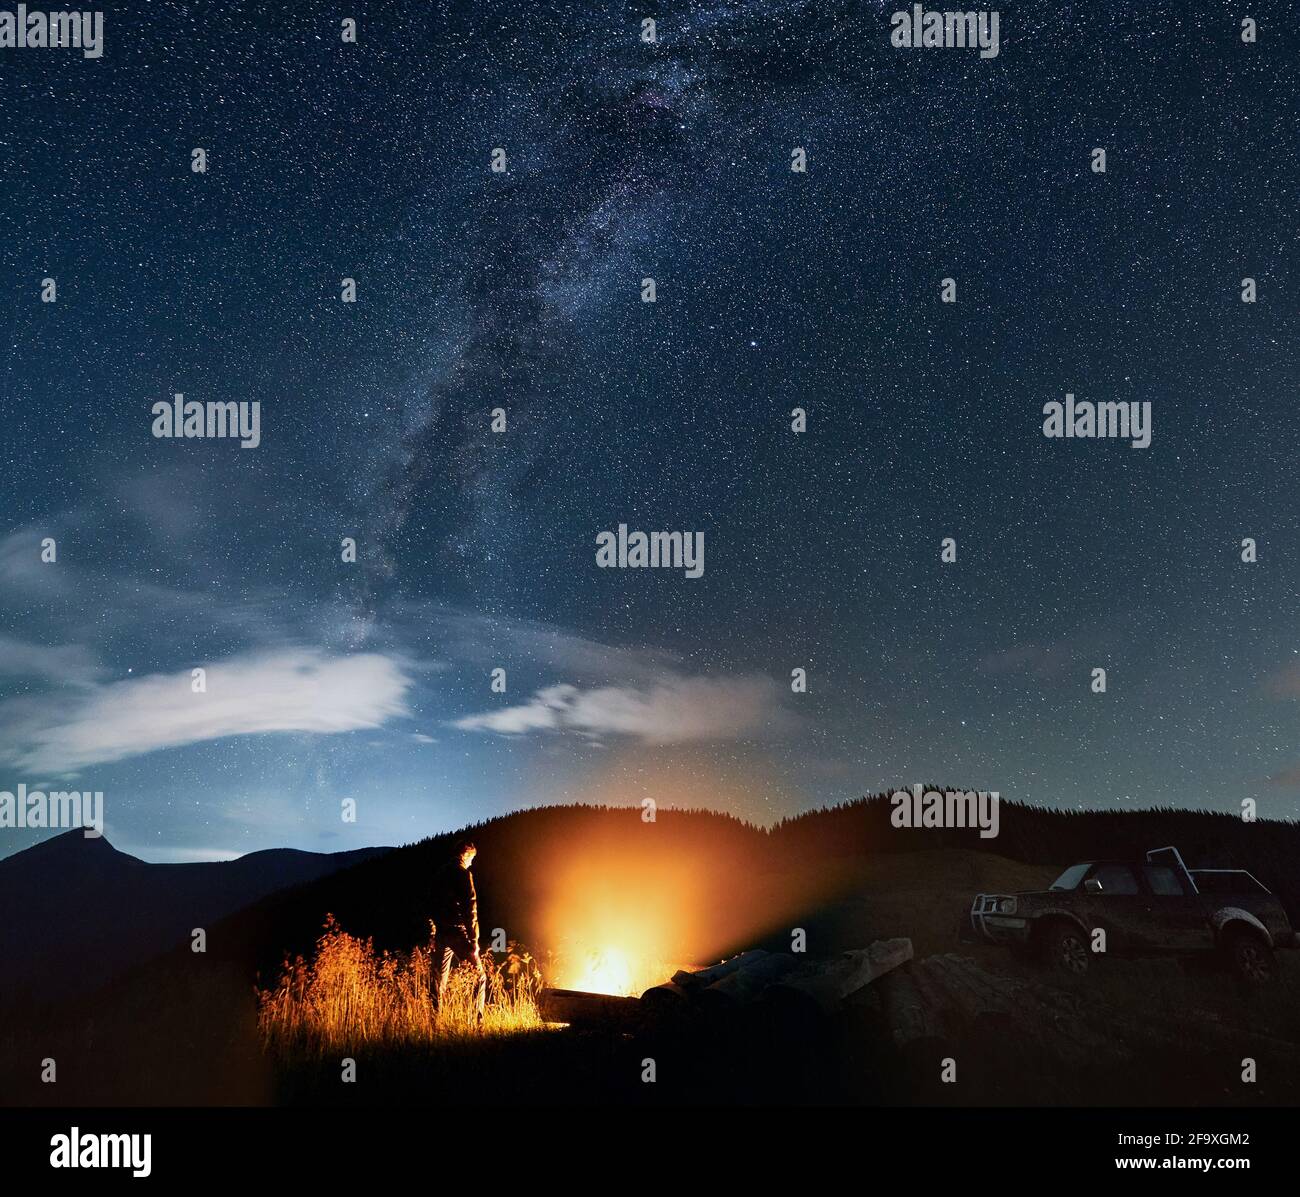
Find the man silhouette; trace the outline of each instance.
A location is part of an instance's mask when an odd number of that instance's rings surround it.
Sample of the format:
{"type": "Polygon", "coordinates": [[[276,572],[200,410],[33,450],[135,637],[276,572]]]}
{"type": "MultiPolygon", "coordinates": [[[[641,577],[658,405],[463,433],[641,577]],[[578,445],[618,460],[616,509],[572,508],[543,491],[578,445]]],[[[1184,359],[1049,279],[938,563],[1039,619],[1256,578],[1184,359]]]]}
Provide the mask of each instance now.
{"type": "Polygon", "coordinates": [[[480,958],[477,898],[471,867],[477,852],[476,846],[468,839],[455,843],[453,857],[435,872],[433,891],[433,913],[434,931],[430,961],[432,1001],[435,1014],[440,1010],[454,961],[458,958],[463,963],[470,963],[476,968],[475,1010],[478,1024],[482,1026],[486,996],[486,973],[480,958]]]}

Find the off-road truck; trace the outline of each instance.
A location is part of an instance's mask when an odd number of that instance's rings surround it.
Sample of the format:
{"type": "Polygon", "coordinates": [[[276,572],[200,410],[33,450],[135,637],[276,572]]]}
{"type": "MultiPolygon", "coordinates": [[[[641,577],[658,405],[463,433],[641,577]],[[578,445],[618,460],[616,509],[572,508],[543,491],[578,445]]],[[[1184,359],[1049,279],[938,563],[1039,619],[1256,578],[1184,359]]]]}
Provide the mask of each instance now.
{"type": "Polygon", "coordinates": [[[1271,980],[1276,972],[1274,949],[1300,947],[1282,903],[1249,872],[1237,869],[1188,869],[1176,847],[1148,851],[1143,862],[1116,860],[1082,862],[1068,867],[1046,891],[977,895],[970,910],[970,928],[976,937],[1034,956],[1056,970],[1070,974],[1085,974],[1103,930],[1105,953],[1127,955],[1218,953],[1240,977],[1257,984],[1271,980]]]}

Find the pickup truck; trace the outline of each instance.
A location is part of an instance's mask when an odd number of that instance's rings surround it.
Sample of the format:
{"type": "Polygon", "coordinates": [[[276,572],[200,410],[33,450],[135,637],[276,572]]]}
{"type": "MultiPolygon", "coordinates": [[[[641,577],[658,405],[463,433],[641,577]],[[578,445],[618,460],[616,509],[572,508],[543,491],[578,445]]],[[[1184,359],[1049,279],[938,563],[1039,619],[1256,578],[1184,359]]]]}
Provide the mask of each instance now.
{"type": "Polygon", "coordinates": [[[1034,956],[1058,972],[1076,975],[1086,974],[1093,954],[1106,953],[1134,955],[1218,953],[1237,975],[1250,983],[1266,983],[1276,976],[1275,949],[1300,947],[1282,903],[1248,871],[1237,869],[1188,869],[1176,847],[1148,851],[1145,861],[1103,860],[1071,864],[1045,892],[976,895],[970,911],[970,928],[976,938],[1034,956]]]}

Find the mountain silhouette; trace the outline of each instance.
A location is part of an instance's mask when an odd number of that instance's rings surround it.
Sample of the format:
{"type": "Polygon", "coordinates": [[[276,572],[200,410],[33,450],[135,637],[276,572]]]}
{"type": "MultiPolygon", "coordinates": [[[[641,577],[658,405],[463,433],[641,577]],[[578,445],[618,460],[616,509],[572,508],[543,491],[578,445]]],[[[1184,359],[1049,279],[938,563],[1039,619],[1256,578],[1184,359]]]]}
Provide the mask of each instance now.
{"type": "MultiPolygon", "coordinates": [[[[1041,888],[1065,865],[1078,860],[1140,856],[1146,849],[1175,843],[1195,867],[1246,867],[1294,909],[1300,896],[1300,825],[1216,812],[1181,810],[1060,811],[1003,803],[999,837],[985,840],[976,828],[896,828],[888,795],[876,795],[760,828],[718,812],[661,808],[651,821],[636,807],[540,807],[515,812],[466,828],[480,849],[474,865],[485,946],[501,938],[526,945],[555,986],[581,988],[582,949],[639,952],[660,975],[753,948],[788,952],[793,928],[805,932],[811,956],[827,956],[883,938],[907,935],[921,957],[955,951],[973,893],[1041,888]]],[[[291,851],[260,852],[221,864],[149,865],[98,841],[63,835],[0,863],[0,979],[0,1104],[242,1104],[335,1100],[338,1069],[278,1064],[260,1040],[256,989],[277,986],[287,961],[312,957],[327,916],[377,956],[428,944],[434,872],[448,861],[462,830],[394,848],[323,856],[291,851]],[[53,1058],[84,1062],[49,1086],[32,1066],[32,1044],[53,1058]],[[205,953],[190,951],[190,931],[200,925],[209,935],[205,953]],[[21,980],[28,1000],[14,1008],[7,1000],[21,980]]],[[[608,1093],[629,1096],[621,1077],[640,1075],[583,1037],[546,1036],[486,1058],[475,1050],[434,1064],[403,1047],[371,1060],[389,1080],[374,1091],[407,1102],[454,1090],[472,1102],[531,1092],[542,1102],[591,1101],[593,1074],[608,1093]]],[[[701,1085],[737,1076],[735,1092],[785,1084],[781,1068],[769,1078],[768,1040],[761,1047],[694,1065],[698,1042],[681,1057],[701,1085]]],[[[1124,1018],[1136,1018],[1156,974],[1120,971],[1129,978],[1124,1018]]],[[[1285,988],[1264,1032],[1276,1036],[1293,1015],[1285,988]]],[[[1260,1013],[1241,1006],[1233,991],[1221,994],[1222,1017],[1260,1013]]],[[[854,1066],[845,1075],[852,1091],[873,1070],[854,1066]]],[[[1114,1093],[1109,1073],[1089,1093],[1114,1093]]],[[[1182,1066],[1179,1032],[1170,1065],[1182,1066]]],[[[830,1059],[840,1059],[839,1040],[828,1040],[830,1059]]]]}
{"type": "Polygon", "coordinates": [[[88,838],[76,828],[0,861],[0,907],[7,915],[0,923],[0,969],[5,977],[5,1005],[43,1004],[97,988],[136,963],[159,955],[189,937],[195,928],[205,927],[280,890],[314,881],[390,850],[382,847],[332,853],[277,849],[254,852],[230,861],[153,865],[116,849],[105,837],[88,838]]]}
{"type": "MultiPolygon", "coordinates": [[[[723,814],[698,810],[663,810],[657,823],[643,823],[639,810],[582,806],[528,808],[469,827],[481,850],[475,866],[485,940],[497,929],[541,952],[561,945],[575,911],[555,908],[556,892],[587,892],[591,905],[681,906],[681,961],[703,960],[764,942],[763,933],[790,926],[793,912],[832,902],[864,861],[898,853],[958,849],[1029,863],[1062,866],[1076,860],[1118,856],[1138,858],[1148,848],[1174,842],[1194,866],[1248,868],[1282,899],[1294,921],[1300,922],[1300,824],[1269,821],[1250,823],[1228,813],[1189,810],[1061,811],[1004,803],[1001,835],[986,841],[975,830],[893,828],[887,795],[875,795],[759,828],[723,814]]],[[[284,957],[310,953],[327,913],[380,949],[402,951],[428,939],[429,878],[450,852],[453,832],[404,846],[325,854],[279,849],[255,852],[228,862],[149,865],[77,829],[0,861],[0,973],[6,981],[0,1004],[8,1006],[83,996],[164,954],[188,959],[190,934],[198,926],[209,930],[208,959],[227,961],[251,981],[274,977],[284,957]]]]}
{"type": "MultiPolygon", "coordinates": [[[[638,808],[573,805],[525,809],[401,847],[248,905],[225,920],[208,945],[209,958],[230,964],[251,982],[271,982],[285,957],[310,956],[327,914],[380,951],[401,952],[429,941],[430,880],[461,835],[470,834],[480,850],[474,865],[484,942],[499,929],[543,958],[570,937],[587,942],[611,921],[643,922],[642,911],[661,914],[679,930],[673,962],[709,961],[749,947],[781,948],[792,927],[839,902],[873,868],[870,862],[897,855],[959,851],[1059,869],[1077,860],[1117,857],[1140,859],[1147,849],[1173,842],[1194,866],[1248,868],[1277,895],[1300,926],[1300,824],[1271,821],[1248,822],[1228,813],[1186,810],[1060,811],[1003,802],[1001,835],[985,840],[975,828],[899,828],[892,825],[889,795],[877,794],[760,828],[718,811],[661,808],[656,822],[645,823],[638,808]]],[[[975,889],[954,900],[951,922],[960,922],[975,889]]],[[[181,972],[188,971],[187,948],[180,958],[181,972]]]]}

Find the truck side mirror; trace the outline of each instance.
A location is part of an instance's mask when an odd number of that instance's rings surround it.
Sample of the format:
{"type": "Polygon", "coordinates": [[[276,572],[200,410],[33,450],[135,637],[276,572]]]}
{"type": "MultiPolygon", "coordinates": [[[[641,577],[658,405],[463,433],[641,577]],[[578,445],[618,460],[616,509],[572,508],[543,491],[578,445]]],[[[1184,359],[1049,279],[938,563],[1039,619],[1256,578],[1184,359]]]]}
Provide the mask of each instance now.
{"type": "Polygon", "coordinates": [[[1084,883],[1084,888],[1085,892],[1093,894],[1098,894],[1103,892],[1103,888],[1101,882],[1095,878],[1089,878],[1084,883]]]}

